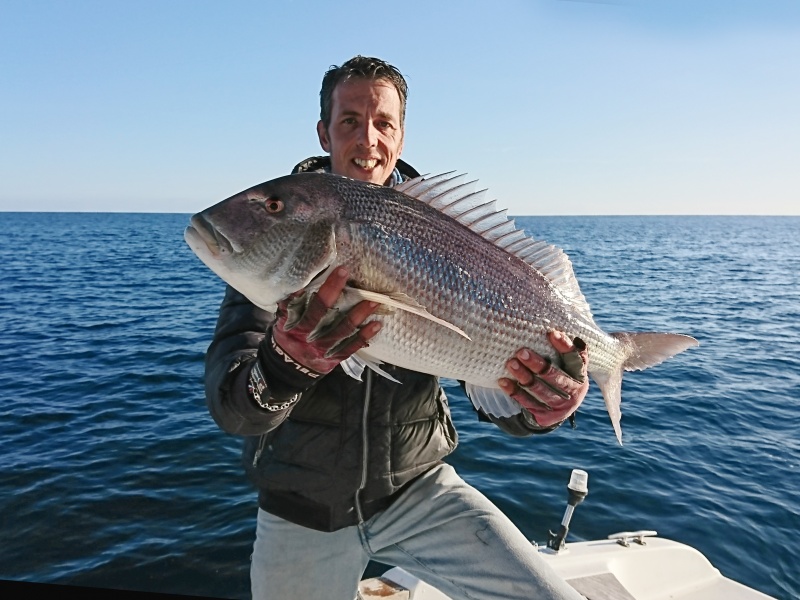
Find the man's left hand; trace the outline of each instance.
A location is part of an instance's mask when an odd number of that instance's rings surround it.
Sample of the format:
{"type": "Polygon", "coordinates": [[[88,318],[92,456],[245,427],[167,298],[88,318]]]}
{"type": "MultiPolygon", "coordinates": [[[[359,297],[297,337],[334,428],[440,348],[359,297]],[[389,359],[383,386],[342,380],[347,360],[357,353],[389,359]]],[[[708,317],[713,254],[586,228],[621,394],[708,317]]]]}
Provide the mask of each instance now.
{"type": "Polygon", "coordinates": [[[561,358],[562,368],[557,367],[545,358],[527,348],[520,349],[505,365],[513,378],[500,378],[498,383],[503,391],[518,402],[531,413],[537,424],[543,428],[557,426],[575,412],[584,399],[589,387],[587,368],[588,356],[585,343],[578,337],[572,343],[562,332],[548,332],[548,339],[561,358]]]}

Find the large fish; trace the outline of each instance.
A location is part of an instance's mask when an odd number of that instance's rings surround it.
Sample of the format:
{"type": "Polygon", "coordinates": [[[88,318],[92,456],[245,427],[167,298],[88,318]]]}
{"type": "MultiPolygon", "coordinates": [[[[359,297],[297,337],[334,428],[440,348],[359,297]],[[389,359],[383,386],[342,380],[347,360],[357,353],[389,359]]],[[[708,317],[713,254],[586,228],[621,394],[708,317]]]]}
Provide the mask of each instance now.
{"type": "Polygon", "coordinates": [[[278,301],[290,294],[319,284],[327,271],[344,264],[351,274],[346,301],[348,307],[363,299],[377,300],[392,309],[382,317],[382,331],[358,354],[363,362],[378,369],[382,361],[417,371],[464,381],[472,403],[491,415],[508,417],[521,411],[521,406],[498,389],[497,380],[507,375],[505,363],[521,346],[558,360],[545,335],[551,329],[582,338],[588,344],[589,374],[600,387],[618,440],[621,444],[620,403],[622,372],[650,367],[698,343],[690,336],[667,333],[605,333],[596,325],[565,252],[553,246],[530,238],[490,202],[484,202],[484,191],[472,192],[475,183],[451,174],[418,178],[391,188],[321,173],[288,175],[251,188],[194,215],[185,233],[186,242],[207,266],[256,305],[273,312],[278,301]]]}

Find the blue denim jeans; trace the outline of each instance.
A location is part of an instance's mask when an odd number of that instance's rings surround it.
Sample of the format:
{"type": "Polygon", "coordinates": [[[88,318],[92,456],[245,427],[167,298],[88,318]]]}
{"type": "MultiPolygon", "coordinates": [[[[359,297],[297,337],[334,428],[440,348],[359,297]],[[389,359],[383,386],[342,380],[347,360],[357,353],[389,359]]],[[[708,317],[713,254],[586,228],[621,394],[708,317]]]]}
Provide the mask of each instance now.
{"type": "Polygon", "coordinates": [[[582,596],[556,575],[512,522],[483,495],[461,479],[449,465],[440,465],[420,477],[386,510],[362,524],[329,533],[317,531],[293,524],[259,509],[256,538],[251,567],[251,587],[254,600],[282,600],[292,598],[324,598],[328,600],[354,600],[358,584],[369,560],[401,567],[456,600],[582,600],[582,596]]]}

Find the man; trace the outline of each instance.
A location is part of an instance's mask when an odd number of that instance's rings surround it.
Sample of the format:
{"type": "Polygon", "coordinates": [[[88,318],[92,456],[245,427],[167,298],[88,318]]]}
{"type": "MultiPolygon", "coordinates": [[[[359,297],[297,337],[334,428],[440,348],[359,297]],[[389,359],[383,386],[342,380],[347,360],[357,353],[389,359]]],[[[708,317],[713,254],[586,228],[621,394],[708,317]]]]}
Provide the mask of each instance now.
{"type": "MultiPolygon", "coordinates": [[[[251,585],[254,599],[313,598],[352,600],[368,560],[401,566],[456,599],[581,598],[576,592],[551,572],[520,532],[490,501],[462,480],[442,461],[458,443],[446,399],[436,377],[385,364],[385,368],[400,384],[366,370],[360,382],[346,373],[339,364],[380,333],[380,319],[372,317],[377,305],[364,301],[323,328],[320,324],[335,303],[347,281],[348,272],[340,266],[310,298],[300,294],[279,303],[276,315],[262,311],[229,287],[222,305],[215,335],[206,357],[206,391],[210,412],[224,431],[245,436],[244,464],[259,493],[258,523],[251,568],[251,585]]],[[[403,148],[406,84],[398,70],[383,61],[359,56],[325,73],[321,93],[321,118],[316,128],[322,148],[331,155],[302,162],[294,171],[322,171],[389,186],[418,174],[399,158],[403,148]]],[[[509,434],[522,435],[551,431],[576,410],[588,389],[585,346],[554,331],[549,340],[564,359],[566,373],[530,350],[522,349],[508,360],[509,376],[498,383],[526,409],[518,416],[501,419],[488,417],[509,434]]]]}

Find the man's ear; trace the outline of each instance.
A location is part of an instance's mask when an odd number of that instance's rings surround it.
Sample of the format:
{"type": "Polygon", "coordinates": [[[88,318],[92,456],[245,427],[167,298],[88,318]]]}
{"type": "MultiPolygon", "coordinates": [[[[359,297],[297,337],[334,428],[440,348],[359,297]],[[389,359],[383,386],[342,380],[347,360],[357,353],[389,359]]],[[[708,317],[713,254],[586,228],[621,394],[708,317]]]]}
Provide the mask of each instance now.
{"type": "Polygon", "coordinates": [[[330,140],[328,134],[327,128],[321,119],[317,124],[317,130],[319,141],[321,146],[324,151],[330,153],[330,140]]]}

